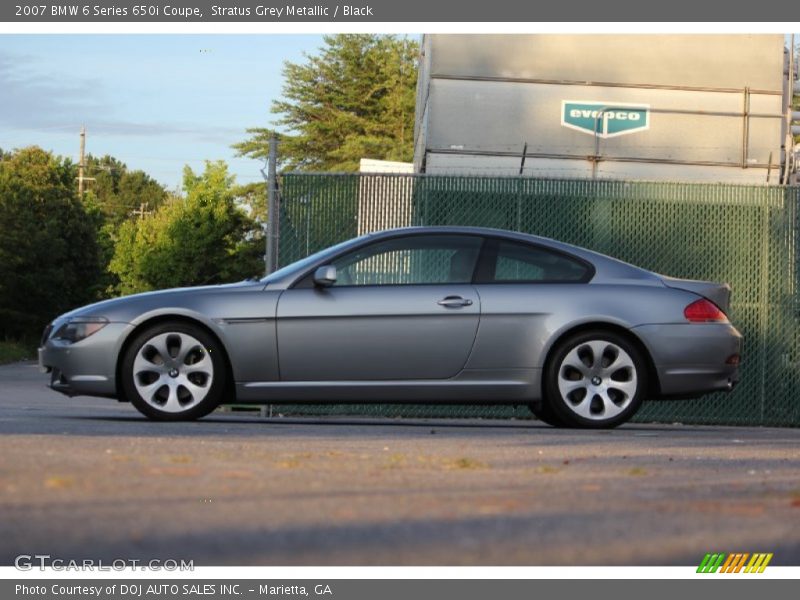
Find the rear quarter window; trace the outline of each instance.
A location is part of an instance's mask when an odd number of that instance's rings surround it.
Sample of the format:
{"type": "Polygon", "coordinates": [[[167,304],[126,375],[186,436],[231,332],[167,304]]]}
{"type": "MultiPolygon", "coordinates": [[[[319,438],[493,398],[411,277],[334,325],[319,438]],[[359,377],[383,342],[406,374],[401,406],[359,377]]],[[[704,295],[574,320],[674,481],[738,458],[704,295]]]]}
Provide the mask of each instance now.
{"type": "Polygon", "coordinates": [[[591,266],[582,261],[559,252],[538,246],[506,241],[498,241],[495,246],[495,256],[494,265],[488,269],[488,282],[499,283],[532,282],[587,282],[592,274],[591,266]]]}

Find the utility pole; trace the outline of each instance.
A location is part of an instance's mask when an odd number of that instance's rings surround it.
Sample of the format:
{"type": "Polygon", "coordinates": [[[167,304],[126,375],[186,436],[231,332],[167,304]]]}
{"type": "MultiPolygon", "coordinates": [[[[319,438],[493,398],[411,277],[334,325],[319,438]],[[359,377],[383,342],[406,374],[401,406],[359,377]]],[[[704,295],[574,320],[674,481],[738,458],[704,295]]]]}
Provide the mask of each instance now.
{"type": "Polygon", "coordinates": [[[268,275],[277,269],[277,245],[279,213],[277,175],[277,153],[278,143],[277,136],[273,133],[269,141],[269,152],[266,170],[260,169],[265,179],[267,188],[267,220],[265,241],[266,245],[265,262],[265,273],[268,275]]]}
{"type": "Polygon", "coordinates": [[[86,134],[85,125],[81,127],[80,138],[79,170],[78,181],[78,188],[79,198],[82,198],[84,193],[84,180],[85,158],[85,142],[86,134]]]}
{"type": "Polygon", "coordinates": [[[86,165],[85,156],[85,149],[86,129],[83,125],[80,132],[80,148],[79,155],[78,189],[79,198],[82,199],[85,189],[84,181],[95,181],[95,178],[85,176],[85,169],[86,165]]]}
{"type": "Polygon", "coordinates": [[[788,62],[788,78],[786,116],[786,121],[785,125],[786,129],[785,146],[785,159],[783,179],[782,183],[788,186],[791,182],[791,175],[790,171],[791,167],[792,155],[794,151],[794,140],[792,128],[793,112],[794,77],[795,61],[795,39],[792,33],[790,40],[788,62]]]}

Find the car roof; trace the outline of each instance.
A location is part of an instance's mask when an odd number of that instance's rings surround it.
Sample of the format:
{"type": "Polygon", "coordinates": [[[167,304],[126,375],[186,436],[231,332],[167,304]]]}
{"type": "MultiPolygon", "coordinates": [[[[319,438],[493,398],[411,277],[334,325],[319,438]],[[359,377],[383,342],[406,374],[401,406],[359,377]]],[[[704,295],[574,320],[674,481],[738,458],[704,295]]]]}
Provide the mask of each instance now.
{"type": "Polygon", "coordinates": [[[391,237],[417,233],[422,234],[464,234],[497,237],[502,237],[512,239],[519,239],[529,241],[535,241],[549,245],[553,243],[557,245],[561,245],[561,243],[550,238],[514,231],[495,228],[472,226],[446,226],[413,226],[389,229],[368,234],[366,237],[391,237]]]}
{"type": "Polygon", "coordinates": [[[401,236],[407,234],[457,234],[478,235],[486,237],[497,237],[517,241],[532,243],[562,251],[576,256],[592,263],[598,271],[610,271],[606,275],[620,277],[629,277],[633,275],[655,275],[645,269],[592,250],[550,238],[533,234],[495,228],[471,226],[414,226],[391,229],[377,232],[364,236],[373,238],[401,236]]]}

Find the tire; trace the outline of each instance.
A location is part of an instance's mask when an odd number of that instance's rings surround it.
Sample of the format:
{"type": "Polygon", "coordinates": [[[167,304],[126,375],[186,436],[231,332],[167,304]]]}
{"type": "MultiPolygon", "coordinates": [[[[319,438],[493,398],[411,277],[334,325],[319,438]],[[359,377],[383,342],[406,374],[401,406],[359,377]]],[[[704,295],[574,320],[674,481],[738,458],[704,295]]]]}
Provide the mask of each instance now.
{"type": "Polygon", "coordinates": [[[532,404],[528,406],[530,410],[538,420],[548,425],[559,428],[566,426],[553,412],[549,403],[545,401],[542,401],[536,404],[532,404]]]}
{"type": "Polygon", "coordinates": [[[592,330],[570,336],[557,345],[545,370],[545,403],[557,421],[568,427],[581,428],[613,428],[629,420],[641,406],[647,386],[647,372],[641,351],[629,338],[617,333],[601,330],[592,330]]]}
{"type": "Polygon", "coordinates": [[[198,419],[212,412],[222,401],[226,387],[226,367],[221,346],[204,328],[184,322],[164,322],[145,329],[134,338],[125,351],[121,366],[121,384],[124,395],[139,411],[150,419],[162,421],[182,421],[198,419]]]}

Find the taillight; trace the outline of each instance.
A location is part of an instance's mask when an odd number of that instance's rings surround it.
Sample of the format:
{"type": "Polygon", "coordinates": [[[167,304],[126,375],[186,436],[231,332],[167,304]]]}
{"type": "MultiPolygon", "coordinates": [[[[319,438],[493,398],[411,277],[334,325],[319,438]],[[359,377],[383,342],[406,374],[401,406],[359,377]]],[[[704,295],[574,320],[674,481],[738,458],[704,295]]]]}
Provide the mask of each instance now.
{"type": "Polygon", "coordinates": [[[708,299],[702,298],[688,305],[684,310],[684,316],[688,321],[693,323],[716,322],[727,322],[727,317],[723,311],[716,305],[708,299]]]}

